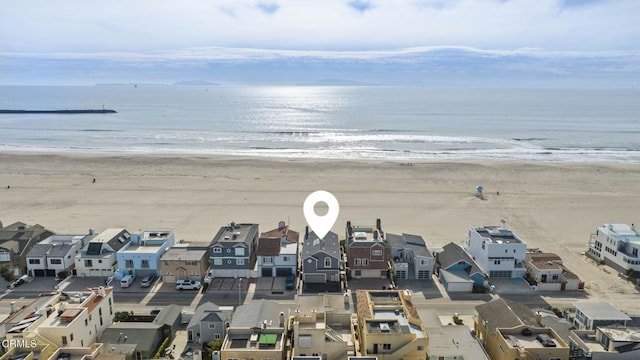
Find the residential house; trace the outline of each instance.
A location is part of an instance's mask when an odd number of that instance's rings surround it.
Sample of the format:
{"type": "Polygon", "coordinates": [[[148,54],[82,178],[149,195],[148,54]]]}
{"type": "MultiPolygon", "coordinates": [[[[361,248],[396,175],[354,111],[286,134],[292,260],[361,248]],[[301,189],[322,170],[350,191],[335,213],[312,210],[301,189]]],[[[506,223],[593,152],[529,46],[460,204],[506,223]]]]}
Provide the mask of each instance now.
{"type": "Polygon", "coordinates": [[[234,313],[219,353],[221,360],[242,359],[265,359],[282,360],[286,358],[285,351],[287,339],[288,323],[288,307],[269,300],[254,300],[248,304],[239,306],[234,313]]]}
{"type": "Polygon", "coordinates": [[[184,280],[188,279],[202,281],[203,277],[207,270],[209,263],[209,246],[200,246],[185,244],[178,244],[168,249],[161,257],[160,262],[160,271],[162,274],[163,282],[173,284],[178,280],[184,280]]]}
{"type": "Polygon", "coordinates": [[[347,263],[348,270],[352,278],[387,278],[391,268],[390,257],[391,250],[386,240],[384,231],[382,229],[381,220],[377,218],[375,227],[369,226],[353,225],[351,221],[347,221],[346,229],[347,263]]]}
{"type": "Polygon", "coordinates": [[[462,247],[452,242],[443,247],[443,251],[436,254],[435,267],[435,272],[445,289],[449,292],[472,292],[474,287],[484,286],[488,277],[468,253],[462,247]]]}
{"type": "MultiPolygon", "coordinates": [[[[47,360],[76,360],[74,359],[83,360],[124,360],[127,358],[123,355],[111,354],[107,354],[104,344],[100,343],[95,343],[90,346],[84,347],[66,347],[60,348],[51,355],[47,360]]],[[[43,360],[43,357],[38,358],[43,360]]]]}
{"type": "Polygon", "coordinates": [[[485,272],[492,278],[496,277],[503,278],[520,278],[525,276],[526,270],[524,266],[527,244],[519,237],[507,228],[505,221],[501,220],[500,226],[486,226],[471,228],[468,233],[467,244],[466,249],[485,272]]]}
{"type": "Polygon", "coordinates": [[[355,355],[355,343],[351,329],[351,322],[352,310],[351,297],[343,294],[325,294],[310,296],[298,296],[295,311],[292,316],[293,332],[293,344],[292,352],[293,358],[304,359],[316,357],[328,360],[342,360],[351,355],[355,355]]]}
{"type": "Polygon", "coordinates": [[[160,258],[168,249],[175,244],[175,234],[171,231],[145,231],[140,234],[131,234],[131,241],[129,246],[120,250],[116,253],[116,257],[119,268],[115,275],[115,279],[119,280],[126,275],[132,275],[139,276],[152,275],[161,276],[160,263],[160,258]]]}
{"type": "Polygon", "coordinates": [[[164,307],[152,322],[118,322],[114,323],[106,329],[100,339],[106,348],[108,353],[115,354],[123,354],[127,360],[153,359],[163,341],[168,337],[172,337],[180,323],[181,307],[174,305],[170,305],[164,307]]]}
{"type": "Polygon", "coordinates": [[[91,232],[89,234],[81,235],[52,235],[48,237],[32,247],[26,255],[28,274],[32,276],[57,276],[61,273],[70,275],[74,269],[75,263],[75,257],[89,240],[94,236],[91,232]]]}
{"type": "Polygon", "coordinates": [[[302,277],[303,283],[340,283],[340,247],[337,233],[329,232],[323,239],[319,239],[315,232],[312,232],[307,235],[302,248],[301,265],[302,277]]]}
{"type": "Polygon", "coordinates": [[[219,306],[209,301],[198,306],[187,326],[187,330],[188,342],[198,344],[205,344],[210,342],[224,339],[226,332],[226,328],[230,325],[233,309],[231,306],[219,306]]]}
{"type": "Polygon", "coordinates": [[[535,289],[539,291],[554,291],[579,290],[584,288],[584,283],[580,281],[578,276],[563,265],[562,260],[558,255],[551,253],[547,253],[528,251],[525,264],[527,269],[528,279],[530,283],[534,283],[535,289]]]}
{"type": "Polygon", "coordinates": [[[619,271],[624,272],[628,270],[640,271],[640,259],[639,255],[640,247],[640,234],[634,224],[605,224],[598,227],[595,234],[592,234],[589,242],[589,248],[587,254],[601,262],[613,267],[619,271]]]}
{"type": "Polygon", "coordinates": [[[230,225],[221,227],[210,243],[210,262],[209,266],[213,277],[255,277],[253,270],[255,265],[258,234],[258,224],[239,224],[232,222],[230,225]]]}
{"type": "Polygon", "coordinates": [[[280,221],[276,229],[261,234],[258,240],[257,255],[257,274],[262,277],[266,277],[287,276],[291,274],[297,275],[299,233],[292,230],[286,225],[284,221],[280,221]]]}
{"type": "Polygon", "coordinates": [[[570,348],[572,359],[607,360],[634,360],[640,358],[640,328],[636,327],[631,327],[611,325],[607,326],[599,327],[594,330],[573,330],[570,336],[570,348]]]}
{"type": "Polygon", "coordinates": [[[4,227],[0,224],[0,266],[8,266],[12,269],[15,276],[25,275],[27,271],[27,265],[26,256],[33,246],[43,240],[54,234],[42,226],[38,224],[31,226],[21,222],[17,222],[4,227]]]}
{"type": "Polygon", "coordinates": [[[567,318],[577,330],[594,330],[598,327],[613,325],[627,325],[627,322],[631,320],[629,316],[621,311],[611,304],[607,303],[573,303],[573,309],[566,312],[567,318]]]}
{"type": "Polygon", "coordinates": [[[112,276],[117,268],[117,262],[116,253],[121,250],[127,248],[131,242],[131,234],[126,230],[122,228],[111,228],[103,231],[90,240],[81,253],[75,256],[75,268],[77,276],[95,276],[108,277],[112,276]]]}
{"type": "Polygon", "coordinates": [[[92,345],[112,322],[114,317],[113,304],[113,289],[100,287],[96,290],[76,292],[54,293],[39,298],[32,306],[26,307],[13,313],[10,317],[3,322],[5,326],[7,340],[14,340],[23,339],[29,341],[34,338],[37,342],[44,338],[56,348],[63,347],[83,347],[92,345]]]}
{"type": "Polygon", "coordinates": [[[433,269],[434,259],[421,236],[403,233],[402,235],[387,233],[386,237],[391,249],[391,256],[393,267],[393,273],[397,279],[411,279],[426,280],[431,279],[431,273],[433,269]]]}
{"type": "Polygon", "coordinates": [[[373,291],[357,290],[357,316],[358,336],[360,347],[360,354],[364,356],[375,356],[380,360],[422,360],[426,358],[429,339],[427,332],[420,319],[417,311],[411,301],[408,291],[385,290],[379,291],[373,291]]]}
{"type": "Polygon", "coordinates": [[[425,309],[421,311],[421,319],[429,336],[428,353],[428,360],[454,359],[475,360],[490,360],[488,355],[480,344],[471,333],[468,325],[442,325],[439,315],[434,309],[425,309]]]}
{"type": "Polygon", "coordinates": [[[569,360],[569,347],[553,329],[540,326],[535,315],[529,308],[522,304],[503,299],[498,299],[476,307],[474,327],[476,336],[483,345],[492,360],[537,359],[569,360]]]}

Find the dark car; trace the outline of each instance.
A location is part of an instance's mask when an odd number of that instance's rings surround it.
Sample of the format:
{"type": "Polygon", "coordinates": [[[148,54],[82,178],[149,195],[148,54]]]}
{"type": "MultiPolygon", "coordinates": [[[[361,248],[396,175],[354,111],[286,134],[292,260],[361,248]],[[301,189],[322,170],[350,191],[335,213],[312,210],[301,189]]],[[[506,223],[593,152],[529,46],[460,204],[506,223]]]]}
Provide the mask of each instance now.
{"type": "Polygon", "coordinates": [[[286,289],[294,289],[295,287],[295,275],[288,275],[286,279],[286,281],[285,285],[286,289]]]}

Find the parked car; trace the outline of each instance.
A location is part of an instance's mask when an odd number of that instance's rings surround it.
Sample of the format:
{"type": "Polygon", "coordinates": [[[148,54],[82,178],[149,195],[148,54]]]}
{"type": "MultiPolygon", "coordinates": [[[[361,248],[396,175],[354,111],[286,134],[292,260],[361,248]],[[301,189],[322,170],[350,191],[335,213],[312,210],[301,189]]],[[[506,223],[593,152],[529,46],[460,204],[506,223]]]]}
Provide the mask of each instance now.
{"type": "Polygon", "coordinates": [[[194,280],[178,280],[176,283],[176,289],[179,290],[196,290],[200,289],[201,284],[200,281],[194,280]]]}
{"type": "Polygon", "coordinates": [[[209,270],[206,277],[205,277],[204,281],[206,284],[210,284],[213,280],[213,270],[209,270]]]}
{"type": "Polygon", "coordinates": [[[132,275],[127,275],[123,277],[120,282],[120,286],[123,288],[128,288],[132,284],[135,279],[136,278],[132,275]]]}
{"type": "Polygon", "coordinates": [[[16,287],[28,282],[29,277],[28,275],[24,275],[19,278],[11,283],[7,286],[9,289],[13,289],[16,287]]]}
{"type": "Polygon", "coordinates": [[[296,283],[295,275],[292,274],[287,276],[285,285],[286,289],[295,289],[295,281],[296,283]]]}
{"type": "Polygon", "coordinates": [[[153,275],[147,275],[141,279],[141,287],[146,288],[151,286],[155,281],[156,277],[153,275]]]}

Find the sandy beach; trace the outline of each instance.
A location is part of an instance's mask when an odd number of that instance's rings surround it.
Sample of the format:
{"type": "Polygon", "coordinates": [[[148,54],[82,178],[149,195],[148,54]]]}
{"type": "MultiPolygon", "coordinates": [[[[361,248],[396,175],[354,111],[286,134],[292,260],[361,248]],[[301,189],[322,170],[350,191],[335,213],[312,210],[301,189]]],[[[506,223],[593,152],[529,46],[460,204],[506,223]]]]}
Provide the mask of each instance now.
{"type": "Polygon", "coordinates": [[[585,260],[579,253],[586,251],[589,236],[600,223],[637,223],[640,200],[640,164],[496,163],[412,163],[357,161],[333,161],[182,156],[130,156],[0,153],[0,221],[5,224],[21,221],[31,224],[39,223],[59,233],[85,233],[90,227],[100,231],[109,227],[127,227],[131,232],[140,229],[170,229],[186,242],[209,242],[219,227],[232,221],[259,223],[261,232],[274,228],[279,220],[288,221],[294,229],[304,231],[303,202],[309,193],[321,189],[333,192],[340,202],[340,217],[332,230],[342,235],[345,222],[371,223],[380,217],[387,232],[421,234],[430,247],[439,247],[451,241],[462,243],[469,227],[479,225],[495,225],[502,219],[533,248],[557,253],[583,278],[593,271],[583,267],[585,260]],[[474,196],[476,185],[484,186],[485,200],[474,196]]]}

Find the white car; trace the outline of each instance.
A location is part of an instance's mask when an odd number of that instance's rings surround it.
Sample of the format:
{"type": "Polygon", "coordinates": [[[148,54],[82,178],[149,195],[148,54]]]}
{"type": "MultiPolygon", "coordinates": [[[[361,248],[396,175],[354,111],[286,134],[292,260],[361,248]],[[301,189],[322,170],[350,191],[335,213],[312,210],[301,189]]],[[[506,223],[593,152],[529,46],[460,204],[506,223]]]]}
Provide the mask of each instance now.
{"type": "Polygon", "coordinates": [[[200,281],[194,280],[178,280],[176,283],[176,289],[181,291],[184,290],[199,290],[201,285],[200,281]]]}

